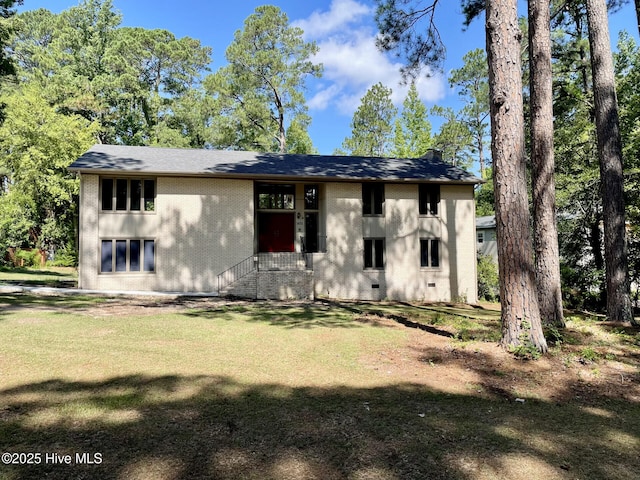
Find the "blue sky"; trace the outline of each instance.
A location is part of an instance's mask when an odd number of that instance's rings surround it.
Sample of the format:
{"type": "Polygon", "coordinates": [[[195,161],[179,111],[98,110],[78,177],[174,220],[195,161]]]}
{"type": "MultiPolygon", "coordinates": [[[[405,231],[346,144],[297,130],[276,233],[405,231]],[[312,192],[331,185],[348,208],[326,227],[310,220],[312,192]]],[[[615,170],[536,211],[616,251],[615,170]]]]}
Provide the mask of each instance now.
{"type": "MultiPolygon", "coordinates": [[[[377,31],[373,18],[375,6],[373,0],[319,0],[311,1],[289,0],[258,1],[248,0],[226,1],[184,0],[113,0],[114,6],[122,15],[122,25],[167,29],[178,37],[190,36],[213,48],[212,72],[225,64],[224,52],[231,41],[235,31],[242,28],[244,20],[260,5],[268,3],[276,5],[286,13],[292,23],[303,28],[306,39],[315,41],[320,48],[317,60],[325,65],[323,78],[308,83],[307,100],[313,122],[309,131],[314,144],[321,154],[331,154],[350,133],[350,120],[362,97],[371,85],[380,82],[393,89],[393,102],[400,107],[406,93],[406,87],[400,84],[399,63],[391,55],[384,55],[376,50],[374,42],[377,31]]],[[[459,108],[457,94],[447,87],[446,72],[462,66],[462,56],[474,48],[484,48],[485,41],[483,20],[476,21],[464,32],[462,27],[463,17],[457,0],[441,1],[435,19],[447,49],[444,74],[435,74],[428,78],[421,78],[417,85],[421,98],[429,108],[435,104],[459,108]]],[[[620,12],[611,17],[610,26],[614,44],[619,30],[625,29],[637,39],[638,33],[632,1],[620,12]]],[[[79,0],[25,0],[19,11],[46,8],[56,13],[78,4],[79,0]]],[[[520,2],[522,14],[526,14],[526,2],[520,2]]],[[[435,131],[440,123],[435,117],[432,121],[435,131]]]]}

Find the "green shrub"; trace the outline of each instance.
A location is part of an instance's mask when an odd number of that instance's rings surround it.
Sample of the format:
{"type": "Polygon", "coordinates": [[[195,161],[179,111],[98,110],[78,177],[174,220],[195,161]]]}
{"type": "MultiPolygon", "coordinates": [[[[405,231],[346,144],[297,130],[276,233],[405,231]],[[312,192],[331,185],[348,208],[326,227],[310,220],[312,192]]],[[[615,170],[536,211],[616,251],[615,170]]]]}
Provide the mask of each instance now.
{"type": "Polygon", "coordinates": [[[584,363],[592,363],[597,361],[600,359],[600,355],[593,348],[589,347],[584,347],[580,352],[580,356],[584,363]]]}
{"type": "Polygon", "coordinates": [[[527,360],[538,360],[542,355],[540,351],[531,343],[527,342],[528,343],[515,346],[510,346],[509,351],[516,357],[520,359],[527,360]]]}
{"type": "Polygon", "coordinates": [[[67,267],[76,267],[78,263],[78,259],[77,252],[72,242],[68,242],[66,246],[62,248],[57,250],[55,254],[54,259],[50,264],[54,266],[67,267]]]}
{"type": "Polygon", "coordinates": [[[534,345],[529,336],[532,328],[531,323],[525,319],[521,323],[521,330],[518,339],[520,344],[510,346],[509,351],[516,357],[525,360],[538,360],[542,355],[539,349],[534,345]]]}
{"type": "Polygon", "coordinates": [[[16,249],[16,257],[23,262],[21,266],[28,267],[40,267],[40,256],[38,250],[28,250],[16,249]]]}
{"type": "Polygon", "coordinates": [[[562,296],[567,308],[576,309],[584,309],[598,312],[603,311],[605,306],[602,288],[604,284],[604,271],[586,267],[576,267],[568,265],[566,262],[561,262],[561,268],[562,296]]]}
{"type": "Polygon", "coordinates": [[[547,340],[550,344],[559,345],[566,342],[563,334],[556,326],[552,325],[545,325],[544,328],[544,335],[547,340]]]}
{"type": "Polygon", "coordinates": [[[492,257],[488,255],[478,254],[477,261],[478,289],[479,298],[489,301],[495,301],[499,299],[499,285],[498,268],[492,257]]]}

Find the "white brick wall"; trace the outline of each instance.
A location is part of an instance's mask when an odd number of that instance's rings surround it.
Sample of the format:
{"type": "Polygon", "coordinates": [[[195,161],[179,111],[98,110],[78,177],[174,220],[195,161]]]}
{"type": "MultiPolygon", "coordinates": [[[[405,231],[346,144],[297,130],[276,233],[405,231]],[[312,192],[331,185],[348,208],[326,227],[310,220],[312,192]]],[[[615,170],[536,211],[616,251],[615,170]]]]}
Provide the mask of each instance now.
{"type": "Polygon", "coordinates": [[[362,192],[360,183],[330,183],[325,185],[325,190],[327,253],[314,261],[315,285],[315,294],[327,297],[353,299],[357,298],[375,300],[385,298],[385,271],[364,269],[363,239],[364,231],[371,235],[371,229],[378,230],[380,225],[365,225],[369,219],[362,219],[362,192]],[[376,284],[380,288],[372,288],[376,284]]]}
{"type": "Polygon", "coordinates": [[[281,300],[296,299],[314,299],[313,284],[313,271],[302,270],[304,271],[270,272],[271,271],[261,272],[257,272],[257,291],[256,295],[258,299],[277,299],[281,300]]]}
{"type": "Polygon", "coordinates": [[[202,291],[216,291],[216,275],[229,268],[253,254],[254,238],[253,193],[253,182],[241,180],[200,179],[163,177],[158,179],[158,201],[157,210],[162,213],[158,259],[158,272],[163,286],[171,290],[202,291]]]}
{"type": "Polygon", "coordinates": [[[98,237],[98,216],[99,194],[99,176],[83,174],[81,176],[80,201],[79,222],[80,226],[79,243],[79,272],[78,284],[79,288],[93,289],[98,288],[97,275],[99,260],[98,237]]]}
{"type": "Polygon", "coordinates": [[[211,292],[217,290],[216,275],[252,255],[254,238],[253,199],[253,182],[245,180],[227,180],[203,178],[185,178],[157,177],[157,192],[155,212],[99,212],[98,177],[83,175],[83,184],[81,206],[82,229],[81,250],[81,287],[108,290],[146,290],[211,292]],[[145,238],[154,239],[156,243],[156,273],[99,274],[100,240],[112,238],[145,238]]]}
{"type": "MultiPolygon", "coordinates": [[[[387,231],[387,260],[388,288],[387,293],[389,298],[403,300],[411,299],[436,301],[449,299],[451,290],[449,280],[450,274],[448,244],[448,232],[444,220],[447,209],[446,201],[440,201],[438,216],[419,216],[418,211],[418,185],[409,185],[393,184],[386,187],[386,209],[389,220],[389,227],[387,231]],[[431,239],[440,239],[440,266],[433,268],[420,268],[420,238],[431,239]]],[[[440,194],[444,200],[446,192],[440,194]]]]}
{"type": "Polygon", "coordinates": [[[475,223],[475,205],[472,186],[452,185],[446,187],[446,199],[448,212],[447,219],[447,224],[453,250],[451,257],[452,299],[461,298],[470,303],[477,303],[477,261],[475,223]]]}
{"type": "Polygon", "coordinates": [[[327,255],[314,257],[314,267],[316,280],[315,295],[339,298],[376,300],[385,298],[403,300],[445,301],[464,297],[470,302],[477,302],[476,283],[474,213],[473,186],[442,185],[438,216],[418,216],[418,186],[414,184],[385,184],[385,217],[362,217],[361,184],[333,183],[325,185],[327,242],[327,255]],[[385,270],[364,270],[363,237],[385,237],[385,270]],[[420,268],[420,242],[421,238],[440,238],[440,266],[436,268],[420,268]]]}
{"type": "MultiPolygon", "coordinates": [[[[158,177],[155,212],[99,212],[99,178],[95,175],[83,175],[81,184],[80,287],[107,290],[217,291],[217,274],[253,255],[255,248],[253,181],[182,177],[158,177]],[[100,240],[113,238],[147,238],[156,240],[156,273],[99,274],[100,240]]],[[[418,216],[418,186],[414,184],[385,184],[385,217],[363,217],[361,183],[335,182],[321,185],[320,233],[327,235],[327,254],[314,254],[315,295],[351,299],[446,300],[465,298],[470,302],[476,302],[476,265],[473,186],[442,185],[438,217],[418,216]],[[364,237],[385,237],[385,270],[364,269],[364,237]],[[440,268],[420,268],[420,238],[437,238],[441,239],[440,268]]]]}

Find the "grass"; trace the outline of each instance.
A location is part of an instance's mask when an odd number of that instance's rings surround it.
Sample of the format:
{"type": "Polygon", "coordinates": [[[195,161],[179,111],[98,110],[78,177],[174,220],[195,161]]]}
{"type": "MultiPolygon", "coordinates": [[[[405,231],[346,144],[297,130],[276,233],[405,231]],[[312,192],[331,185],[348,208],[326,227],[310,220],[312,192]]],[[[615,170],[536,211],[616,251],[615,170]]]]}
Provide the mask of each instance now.
{"type": "Polygon", "coordinates": [[[17,285],[72,288],[77,286],[77,272],[74,268],[62,267],[31,268],[21,267],[0,267],[0,284],[17,285]]]}
{"type": "Polygon", "coordinates": [[[72,455],[72,466],[41,461],[39,465],[0,465],[0,479],[11,480],[38,478],[69,479],[93,478],[114,479],[458,479],[633,479],[640,470],[640,405],[638,399],[595,388],[583,395],[586,382],[565,383],[549,365],[578,373],[598,370],[598,382],[606,377],[608,365],[623,365],[638,372],[640,338],[635,331],[575,316],[563,336],[571,336],[574,343],[559,343],[546,361],[521,363],[504,354],[489,355],[499,319],[495,311],[465,309],[458,306],[330,302],[296,303],[148,300],[121,300],[97,297],[42,297],[27,295],[0,295],[0,452],[13,452],[72,455]],[[556,378],[552,397],[539,390],[541,377],[556,378]],[[75,453],[88,453],[100,463],[76,463],[75,453]],[[580,354],[594,358],[587,367],[579,362],[580,354]]]}

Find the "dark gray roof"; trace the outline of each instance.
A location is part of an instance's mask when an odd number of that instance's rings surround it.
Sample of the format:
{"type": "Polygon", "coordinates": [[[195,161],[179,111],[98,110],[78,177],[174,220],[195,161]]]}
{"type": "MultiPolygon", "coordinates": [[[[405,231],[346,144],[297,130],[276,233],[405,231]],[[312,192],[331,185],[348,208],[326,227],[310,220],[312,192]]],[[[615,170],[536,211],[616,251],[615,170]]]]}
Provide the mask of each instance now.
{"type": "Polygon", "coordinates": [[[183,176],[187,175],[240,178],[287,179],[295,178],[324,180],[328,179],[343,180],[428,181],[454,183],[478,183],[482,181],[467,172],[442,161],[438,152],[430,151],[425,157],[417,159],[401,159],[366,157],[284,154],[218,150],[157,148],[153,147],[101,145],[95,145],[68,168],[72,171],[105,174],[130,173],[183,176]]]}
{"type": "Polygon", "coordinates": [[[476,229],[485,229],[496,228],[495,214],[490,216],[488,216],[476,217],[476,229]]]}

